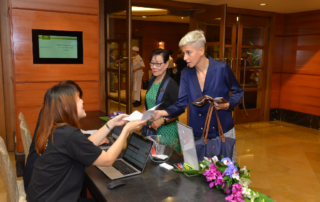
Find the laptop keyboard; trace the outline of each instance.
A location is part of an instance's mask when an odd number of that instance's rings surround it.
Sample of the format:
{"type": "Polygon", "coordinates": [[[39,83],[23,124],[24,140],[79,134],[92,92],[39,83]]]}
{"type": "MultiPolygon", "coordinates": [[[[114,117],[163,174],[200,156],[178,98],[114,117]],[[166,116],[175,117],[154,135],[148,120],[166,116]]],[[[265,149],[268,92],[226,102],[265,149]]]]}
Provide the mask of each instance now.
{"type": "Polygon", "coordinates": [[[112,166],[118,170],[120,172],[125,175],[128,174],[129,174],[137,172],[137,171],[132,168],[122,161],[120,160],[117,161],[116,160],[112,166]]]}

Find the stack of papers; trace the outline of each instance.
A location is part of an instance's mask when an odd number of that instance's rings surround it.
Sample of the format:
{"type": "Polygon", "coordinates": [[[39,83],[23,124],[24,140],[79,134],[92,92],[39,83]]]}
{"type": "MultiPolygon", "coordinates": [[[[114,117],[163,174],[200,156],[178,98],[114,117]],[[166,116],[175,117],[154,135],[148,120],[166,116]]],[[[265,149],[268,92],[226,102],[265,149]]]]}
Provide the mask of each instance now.
{"type": "Polygon", "coordinates": [[[154,115],[154,111],[155,112],[157,107],[160,105],[161,105],[161,103],[152,108],[147,111],[143,114],[142,113],[138,111],[134,111],[130,116],[123,119],[124,120],[130,121],[137,120],[148,120],[152,118],[151,115],[154,115]]]}

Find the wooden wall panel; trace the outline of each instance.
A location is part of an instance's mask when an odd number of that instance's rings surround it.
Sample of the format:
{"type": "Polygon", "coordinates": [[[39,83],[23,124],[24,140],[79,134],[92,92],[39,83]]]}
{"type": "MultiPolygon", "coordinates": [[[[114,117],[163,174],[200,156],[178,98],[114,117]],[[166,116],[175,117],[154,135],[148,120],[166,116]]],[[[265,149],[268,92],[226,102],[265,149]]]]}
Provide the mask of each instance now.
{"type": "Polygon", "coordinates": [[[270,108],[279,108],[280,99],[280,95],[281,77],[281,73],[273,73],[272,75],[271,86],[271,90],[270,97],[271,95],[270,102],[270,108]]]}
{"type": "Polygon", "coordinates": [[[283,55],[283,51],[284,37],[280,37],[276,36],[275,39],[274,46],[273,63],[272,72],[275,73],[277,72],[278,73],[282,71],[283,55]]]}
{"type": "Polygon", "coordinates": [[[18,8],[36,10],[56,11],[60,12],[71,13],[94,14],[98,15],[99,11],[99,0],[11,0],[12,4],[12,8],[18,8]]]}
{"type": "Polygon", "coordinates": [[[320,62],[320,34],[318,35],[313,35],[291,36],[285,37],[284,42],[284,52],[282,72],[291,73],[305,74],[316,75],[320,75],[320,70],[319,66],[320,62]]]}
{"type": "Polygon", "coordinates": [[[317,11],[311,11],[298,13],[288,14],[286,15],[285,24],[285,34],[288,35],[297,35],[316,34],[320,34],[320,10],[315,10],[317,11]]]}
{"type": "Polygon", "coordinates": [[[16,82],[37,81],[59,81],[67,79],[74,80],[99,80],[99,20],[98,16],[46,12],[14,9],[12,13],[14,50],[15,78],[16,82]],[[32,37],[31,30],[33,29],[61,30],[78,31],[83,31],[83,51],[84,63],[82,64],[55,65],[33,65],[32,42],[32,37]]]}
{"type": "Polygon", "coordinates": [[[15,101],[15,112],[16,126],[17,152],[23,152],[20,131],[17,117],[20,112],[24,113],[31,133],[33,135],[39,112],[42,106],[45,92],[52,86],[63,80],[72,80],[79,84],[83,91],[84,108],[88,111],[97,110],[101,110],[100,101],[100,45],[99,40],[100,36],[99,31],[99,0],[81,0],[77,1],[47,0],[11,0],[12,10],[11,14],[12,28],[13,59],[14,65],[15,101]],[[83,64],[33,64],[32,41],[32,29],[79,31],[83,31],[83,64]]]}
{"type": "MultiPolygon", "coordinates": [[[[1,37],[0,38],[0,138],[1,136],[4,141],[6,145],[7,141],[6,124],[5,109],[4,89],[3,74],[3,69],[2,56],[2,52],[1,37]]],[[[1,36],[1,32],[0,35],[1,36]]]]}
{"type": "Polygon", "coordinates": [[[275,35],[278,36],[283,36],[285,31],[284,29],[285,25],[285,14],[276,14],[275,31],[275,35]]]}
{"type": "Polygon", "coordinates": [[[282,73],[281,84],[281,91],[280,108],[301,112],[320,116],[320,76],[316,75],[312,75],[290,74],[282,73]]]}
{"type": "MultiPolygon", "coordinates": [[[[33,136],[34,131],[37,121],[40,110],[42,108],[45,92],[51,87],[58,84],[60,82],[47,82],[43,83],[16,83],[16,105],[17,115],[21,112],[23,113],[27,122],[30,131],[33,136]]],[[[83,92],[84,110],[89,111],[100,110],[99,100],[100,100],[98,91],[100,84],[98,81],[74,81],[79,85],[83,92]]],[[[18,123],[16,126],[17,148],[22,147],[22,152],[23,150],[19,125],[18,123]]],[[[16,122],[18,120],[16,116],[16,122]]]]}

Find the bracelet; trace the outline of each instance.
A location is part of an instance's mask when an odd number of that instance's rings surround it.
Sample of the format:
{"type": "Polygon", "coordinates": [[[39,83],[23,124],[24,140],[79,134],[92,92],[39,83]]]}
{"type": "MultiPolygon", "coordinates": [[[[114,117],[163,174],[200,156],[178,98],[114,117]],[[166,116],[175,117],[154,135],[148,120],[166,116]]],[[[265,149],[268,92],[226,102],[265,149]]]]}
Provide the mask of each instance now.
{"type": "Polygon", "coordinates": [[[111,131],[112,130],[108,125],[106,122],[106,127],[111,131]]]}
{"type": "Polygon", "coordinates": [[[165,117],[163,117],[164,123],[165,124],[167,124],[167,121],[165,117]]]}

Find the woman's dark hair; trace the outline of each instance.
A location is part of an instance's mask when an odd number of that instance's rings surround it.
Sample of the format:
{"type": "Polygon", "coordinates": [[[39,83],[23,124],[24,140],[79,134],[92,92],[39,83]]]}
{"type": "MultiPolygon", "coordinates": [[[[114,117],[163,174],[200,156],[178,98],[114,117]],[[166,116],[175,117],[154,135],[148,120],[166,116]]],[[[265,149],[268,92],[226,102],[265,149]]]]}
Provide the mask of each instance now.
{"type": "Polygon", "coordinates": [[[63,81],[62,81],[58,84],[60,85],[67,84],[71,85],[75,87],[79,93],[79,97],[82,99],[83,92],[82,91],[82,90],[74,81],[70,80],[65,80],[63,81]]]}
{"type": "Polygon", "coordinates": [[[55,128],[65,125],[69,125],[77,128],[81,128],[80,127],[78,116],[76,98],[78,91],[74,85],[66,84],[61,84],[54,86],[47,91],[45,95],[40,122],[39,128],[36,135],[35,144],[35,148],[38,154],[42,154],[46,147],[47,141],[49,137],[53,132],[55,128]]]}
{"type": "Polygon", "coordinates": [[[170,56],[174,53],[173,52],[172,50],[169,50],[168,53],[170,56]]]}
{"type": "Polygon", "coordinates": [[[163,49],[157,49],[155,50],[151,53],[150,60],[151,61],[153,57],[157,55],[161,55],[163,58],[164,63],[166,63],[169,59],[169,55],[167,51],[163,49]]]}

